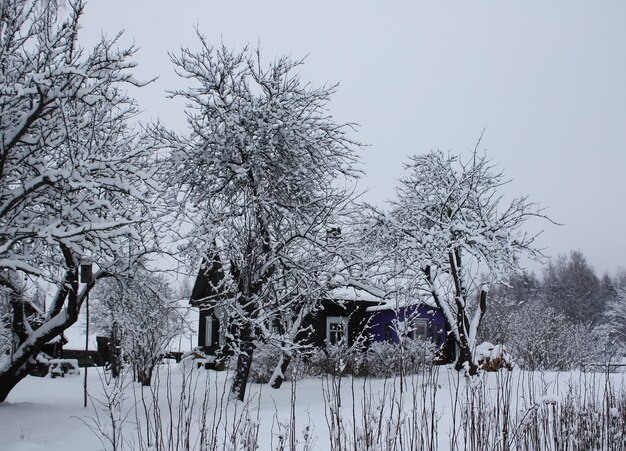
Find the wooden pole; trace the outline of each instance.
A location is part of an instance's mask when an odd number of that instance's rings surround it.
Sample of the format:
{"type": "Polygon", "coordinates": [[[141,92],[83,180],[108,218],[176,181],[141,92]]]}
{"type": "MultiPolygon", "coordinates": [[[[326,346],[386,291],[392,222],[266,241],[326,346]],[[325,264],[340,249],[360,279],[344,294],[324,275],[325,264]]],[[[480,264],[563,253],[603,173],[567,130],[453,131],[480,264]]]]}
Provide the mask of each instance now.
{"type": "MultiPolygon", "coordinates": [[[[85,355],[87,359],[89,355],[88,352],[89,328],[89,294],[87,294],[86,299],[86,327],[85,350],[85,355]]],[[[87,406],[87,381],[88,369],[89,365],[88,362],[85,366],[84,377],[84,408],[88,407],[87,406]]]]}
{"type": "MultiPolygon", "coordinates": [[[[85,345],[85,354],[86,364],[84,368],[84,408],[88,407],[87,406],[87,381],[89,362],[88,344],[89,338],[89,291],[86,297],[86,322],[85,345]]],[[[80,276],[82,284],[88,284],[92,282],[93,277],[92,266],[90,262],[85,264],[81,264],[81,271],[80,276]]]]}

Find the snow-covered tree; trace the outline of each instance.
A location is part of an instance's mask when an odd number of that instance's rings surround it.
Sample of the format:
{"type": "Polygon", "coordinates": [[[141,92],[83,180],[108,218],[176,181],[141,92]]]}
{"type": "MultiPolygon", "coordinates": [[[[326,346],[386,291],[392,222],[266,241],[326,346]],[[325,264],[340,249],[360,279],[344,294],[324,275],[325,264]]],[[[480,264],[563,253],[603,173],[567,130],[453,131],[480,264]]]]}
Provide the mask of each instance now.
{"type": "Polygon", "coordinates": [[[542,293],[545,303],[566,316],[571,321],[577,324],[584,324],[590,326],[596,326],[602,319],[608,296],[606,283],[603,284],[589,264],[581,251],[573,251],[567,256],[560,256],[550,261],[544,271],[542,285],[542,293]]]}
{"type": "MultiPolygon", "coordinates": [[[[626,356],[626,271],[622,270],[609,282],[612,288],[612,295],[607,298],[607,303],[603,320],[608,330],[608,334],[612,342],[616,344],[620,354],[626,356]]],[[[606,280],[602,285],[607,285],[606,280]]]]}
{"type": "Polygon", "coordinates": [[[94,290],[92,297],[94,304],[92,320],[95,330],[112,338],[110,344],[118,348],[111,351],[115,359],[126,360],[132,365],[135,380],[145,385],[150,385],[154,368],[172,340],[183,328],[183,319],[173,299],[171,287],[164,277],[141,270],[135,274],[104,279],[94,290]]]}
{"type": "Polygon", "coordinates": [[[137,225],[145,221],[151,211],[148,193],[153,191],[150,152],[127,123],[137,112],[134,102],[126,94],[127,87],[142,85],[132,77],[134,48],[119,48],[119,35],[111,39],[104,38],[90,50],[82,49],[77,42],[83,2],[78,0],[67,3],[60,0],[5,0],[0,3],[0,276],[11,321],[14,344],[0,355],[0,402],[5,400],[11,389],[28,373],[43,345],[75,322],[86,296],[99,279],[131,265],[126,251],[131,247],[138,256],[145,248],[144,234],[137,231],[137,225]],[[24,283],[30,290],[39,285],[43,291],[56,287],[45,311],[32,315],[19,289],[24,283]],[[92,283],[80,284],[79,265],[87,259],[94,263],[96,269],[92,283]]]}
{"type": "Polygon", "coordinates": [[[337,226],[337,213],[346,208],[352,193],[350,185],[356,176],[354,142],[348,138],[349,124],[336,124],[326,109],[335,86],[314,87],[301,81],[297,71],[302,62],[282,57],[265,66],[259,50],[232,51],[223,46],[214,48],[200,36],[201,50],[196,53],[186,49],[172,58],[178,74],[193,84],[189,89],[174,94],[186,100],[189,130],[185,136],[168,135],[172,163],[170,185],[177,188],[194,228],[187,236],[188,249],[193,257],[212,261],[217,255],[223,276],[214,291],[220,295],[209,301],[220,303],[236,331],[238,360],[232,388],[232,396],[243,400],[253,352],[258,341],[273,342],[288,355],[303,318],[314,310],[335,268],[329,264],[333,238],[328,233],[337,226]]]}
{"type": "Polygon", "coordinates": [[[532,370],[569,370],[580,367],[584,364],[598,361],[602,356],[603,350],[590,327],[583,324],[575,324],[564,314],[538,300],[532,300],[520,308],[510,311],[510,324],[504,344],[516,364],[525,369],[532,370]]]}
{"type": "Polygon", "coordinates": [[[525,197],[517,198],[505,205],[500,190],[505,181],[502,175],[485,156],[475,152],[469,161],[438,151],[432,151],[424,155],[413,155],[405,166],[406,172],[397,191],[397,199],[391,203],[390,211],[381,217],[381,223],[386,231],[385,242],[399,268],[402,268],[408,280],[413,280],[425,289],[443,311],[457,345],[456,369],[466,368],[473,374],[477,367],[473,355],[479,326],[487,308],[489,287],[495,283],[504,282],[518,267],[520,254],[538,257],[538,251],[533,246],[534,237],[522,232],[522,226],[531,216],[542,216],[540,209],[525,197]]]}

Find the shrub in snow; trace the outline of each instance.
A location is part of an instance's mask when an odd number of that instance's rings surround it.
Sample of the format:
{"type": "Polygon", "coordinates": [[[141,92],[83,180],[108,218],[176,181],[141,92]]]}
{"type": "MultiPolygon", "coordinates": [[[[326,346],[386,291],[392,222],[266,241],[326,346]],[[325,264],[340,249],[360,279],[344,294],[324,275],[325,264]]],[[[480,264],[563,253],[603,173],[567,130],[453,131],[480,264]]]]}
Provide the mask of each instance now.
{"type": "MultiPolygon", "coordinates": [[[[281,348],[273,344],[267,343],[258,343],[254,351],[249,374],[249,382],[263,384],[270,383],[275,372],[279,370],[279,365],[281,358],[281,348]]],[[[294,355],[290,364],[290,370],[285,372],[283,376],[284,380],[294,380],[294,375],[298,372],[300,365],[300,357],[292,351],[294,355]]],[[[230,370],[236,370],[236,359],[232,358],[226,362],[230,370]]]]}
{"type": "Polygon", "coordinates": [[[507,343],[512,355],[519,366],[529,370],[566,370],[579,367],[585,363],[593,362],[601,358],[596,339],[591,328],[587,326],[574,324],[567,319],[564,314],[558,312],[554,309],[536,302],[530,304],[514,313],[514,317],[512,321],[507,343]]]}
{"type": "Polygon", "coordinates": [[[67,375],[78,375],[80,372],[78,363],[78,359],[51,359],[49,362],[49,369],[48,374],[51,378],[60,377],[64,377],[67,375]]]}
{"type": "MultiPolygon", "coordinates": [[[[280,356],[280,349],[270,344],[261,343],[257,347],[254,352],[248,380],[253,383],[262,383],[264,384],[269,382],[274,371],[279,362],[280,356]]],[[[234,365],[234,359],[232,359],[234,365]]]]}
{"type": "Polygon", "coordinates": [[[475,358],[481,368],[486,371],[496,371],[505,368],[510,371],[513,366],[511,358],[505,346],[503,345],[494,345],[488,342],[484,342],[476,347],[475,354],[475,358]]]}
{"type": "Polygon", "coordinates": [[[149,386],[152,372],[170,342],[183,328],[182,319],[176,309],[176,304],[170,301],[172,295],[170,287],[165,278],[139,270],[133,277],[118,277],[102,281],[95,291],[92,321],[96,330],[110,336],[114,344],[115,354],[121,354],[133,367],[135,380],[149,386]]]}
{"type": "Polygon", "coordinates": [[[409,339],[405,339],[399,344],[384,342],[377,342],[370,344],[365,354],[365,361],[363,367],[364,375],[375,377],[389,377],[406,374],[414,374],[419,372],[427,365],[432,364],[436,348],[430,341],[409,339]]]}
{"type": "Polygon", "coordinates": [[[339,376],[346,375],[376,377],[391,377],[399,375],[419,373],[427,365],[432,364],[436,347],[430,341],[406,339],[400,344],[388,342],[374,342],[369,344],[367,348],[354,349],[337,346],[328,346],[324,349],[319,349],[308,354],[303,360],[303,372],[309,376],[332,375],[339,376]]]}
{"type": "Polygon", "coordinates": [[[303,370],[304,374],[311,376],[332,375],[340,376],[341,375],[358,373],[357,367],[359,366],[358,352],[352,351],[348,348],[343,346],[336,346],[330,345],[322,349],[317,349],[307,354],[304,358],[304,365],[303,370]]]}

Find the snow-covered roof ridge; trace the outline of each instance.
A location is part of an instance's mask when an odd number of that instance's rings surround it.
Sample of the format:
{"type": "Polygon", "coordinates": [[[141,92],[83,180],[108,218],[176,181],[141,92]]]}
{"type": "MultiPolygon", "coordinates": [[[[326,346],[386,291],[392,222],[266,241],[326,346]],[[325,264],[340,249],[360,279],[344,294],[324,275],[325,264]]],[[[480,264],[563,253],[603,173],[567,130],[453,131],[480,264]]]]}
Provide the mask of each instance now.
{"type": "Polygon", "coordinates": [[[341,301],[351,301],[380,302],[384,302],[384,299],[375,295],[370,292],[363,289],[357,288],[353,286],[341,286],[333,289],[328,292],[328,297],[330,300],[341,301]]]}
{"type": "Polygon", "coordinates": [[[426,305],[427,307],[437,308],[437,307],[433,299],[429,297],[419,297],[416,299],[388,299],[379,305],[375,306],[368,307],[366,311],[371,312],[389,310],[396,310],[412,306],[426,305]]]}
{"type": "Polygon", "coordinates": [[[409,306],[425,305],[430,307],[437,308],[435,301],[432,297],[423,295],[414,297],[400,294],[398,289],[390,291],[384,291],[376,286],[352,279],[348,279],[341,286],[331,289],[328,294],[329,299],[338,301],[369,302],[374,302],[378,304],[368,307],[366,311],[375,312],[373,311],[395,310],[409,306]]]}

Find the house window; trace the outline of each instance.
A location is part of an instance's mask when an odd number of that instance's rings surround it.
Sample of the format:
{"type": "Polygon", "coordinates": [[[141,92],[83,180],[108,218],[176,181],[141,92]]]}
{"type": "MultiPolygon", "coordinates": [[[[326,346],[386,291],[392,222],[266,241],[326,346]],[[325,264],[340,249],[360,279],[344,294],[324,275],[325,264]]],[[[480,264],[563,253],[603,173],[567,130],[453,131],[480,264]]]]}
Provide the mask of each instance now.
{"type": "Polygon", "coordinates": [[[205,317],[205,325],[206,323],[205,330],[205,346],[209,347],[213,345],[213,315],[210,314],[205,317]]]}
{"type": "Polygon", "coordinates": [[[347,334],[348,330],[347,317],[339,316],[329,316],[326,320],[326,340],[328,345],[346,345],[348,342],[348,338],[347,334]]]}
{"type": "Polygon", "coordinates": [[[428,319],[419,318],[414,321],[414,338],[425,339],[429,338],[428,337],[428,319]]]}

